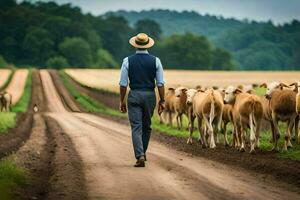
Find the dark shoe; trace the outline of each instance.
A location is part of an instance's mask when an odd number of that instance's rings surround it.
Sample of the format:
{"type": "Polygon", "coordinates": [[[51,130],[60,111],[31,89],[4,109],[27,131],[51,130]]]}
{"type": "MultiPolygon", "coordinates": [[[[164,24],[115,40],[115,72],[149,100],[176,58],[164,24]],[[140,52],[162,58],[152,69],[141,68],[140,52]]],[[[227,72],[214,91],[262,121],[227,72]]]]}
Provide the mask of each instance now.
{"type": "Polygon", "coordinates": [[[145,167],[145,160],[144,156],[143,156],[139,158],[134,166],[135,167],[145,167]]]}

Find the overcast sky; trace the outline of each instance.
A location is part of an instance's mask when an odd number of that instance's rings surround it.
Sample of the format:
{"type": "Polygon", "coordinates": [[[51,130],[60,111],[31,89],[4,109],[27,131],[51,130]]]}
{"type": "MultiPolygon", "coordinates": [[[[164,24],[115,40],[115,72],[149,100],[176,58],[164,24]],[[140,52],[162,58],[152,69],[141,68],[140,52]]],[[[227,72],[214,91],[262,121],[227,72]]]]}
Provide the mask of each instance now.
{"type": "Polygon", "coordinates": [[[300,0],[54,0],[59,3],[71,3],[80,7],[85,12],[89,12],[95,15],[103,14],[108,11],[114,11],[122,9],[125,10],[133,10],[138,11],[142,10],[157,9],[159,8],[176,10],[180,11],[185,10],[193,10],[203,14],[209,13],[215,15],[221,15],[225,17],[233,17],[239,19],[245,19],[243,18],[253,19],[257,21],[266,21],[270,19],[274,22],[277,23],[289,22],[294,19],[300,19],[300,0]]]}

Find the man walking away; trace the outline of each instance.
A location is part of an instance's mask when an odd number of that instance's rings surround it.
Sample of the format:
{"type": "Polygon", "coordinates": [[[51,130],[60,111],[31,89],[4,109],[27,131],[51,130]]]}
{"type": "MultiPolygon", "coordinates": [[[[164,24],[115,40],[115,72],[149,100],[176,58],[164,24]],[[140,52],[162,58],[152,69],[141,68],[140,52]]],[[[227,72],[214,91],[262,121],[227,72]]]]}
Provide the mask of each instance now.
{"type": "Polygon", "coordinates": [[[127,100],[128,106],[128,114],[132,132],[132,139],[135,157],[137,161],[134,167],[145,167],[146,154],[151,134],[151,118],[153,115],[156,103],[155,88],[155,81],[158,88],[159,96],[160,98],[158,106],[158,113],[160,114],[164,108],[164,87],[163,68],[160,59],[148,53],[147,49],[154,45],[154,40],[144,33],[139,33],[138,35],[131,38],[129,42],[132,46],[136,48],[136,53],[124,59],[121,69],[120,86],[120,112],[126,113],[127,111],[125,99],[129,78],[129,85],[130,89],[127,100]]]}

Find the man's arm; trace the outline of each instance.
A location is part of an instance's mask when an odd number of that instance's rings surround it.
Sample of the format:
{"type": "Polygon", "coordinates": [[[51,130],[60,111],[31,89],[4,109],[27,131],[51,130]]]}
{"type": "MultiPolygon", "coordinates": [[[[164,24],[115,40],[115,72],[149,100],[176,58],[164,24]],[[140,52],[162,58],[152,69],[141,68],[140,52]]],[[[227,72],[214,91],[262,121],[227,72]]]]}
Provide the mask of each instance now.
{"type": "Polygon", "coordinates": [[[122,113],[126,113],[127,111],[125,99],[127,88],[127,87],[120,86],[120,110],[122,113]]]}
{"type": "Polygon", "coordinates": [[[165,90],[164,85],[165,83],[163,75],[163,68],[161,62],[159,58],[156,58],[156,68],[157,66],[156,75],[156,82],[158,89],[160,99],[159,101],[158,108],[158,112],[159,116],[163,111],[164,109],[165,97],[165,90]]]}
{"type": "Polygon", "coordinates": [[[119,108],[122,113],[126,113],[127,111],[125,99],[128,83],[128,58],[125,58],[123,61],[121,69],[120,82],[119,81],[120,89],[120,106],[119,108]]]}

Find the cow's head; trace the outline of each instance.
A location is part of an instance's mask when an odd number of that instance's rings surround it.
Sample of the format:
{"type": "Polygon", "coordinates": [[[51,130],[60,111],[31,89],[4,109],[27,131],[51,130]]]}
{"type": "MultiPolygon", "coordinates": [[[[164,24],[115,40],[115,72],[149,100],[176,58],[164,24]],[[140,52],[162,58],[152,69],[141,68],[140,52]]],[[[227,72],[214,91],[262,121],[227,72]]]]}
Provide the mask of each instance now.
{"type": "Polygon", "coordinates": [[[181,87],[176,88],[175,91],[175,95],[176,97],[180,97],[184,92],[185,94],[188,89],[185,87],[179,86],[181,87]]]}
{"type": "Polygon", "coordinates": [[[235,101],[236,95],[242,92],[242,90],[236,87],[232,86],[228,86],[225,91],[224,99],[224,103],[229,103],[229,104],[235,101]]]}
{"type": "Polygon", "coordinates": [[[189,89],[186,91],[187,99],[186,101],[187,105],[191,105],[193,101],[193,99],[197,91],[196,89],[189,89]]]}

